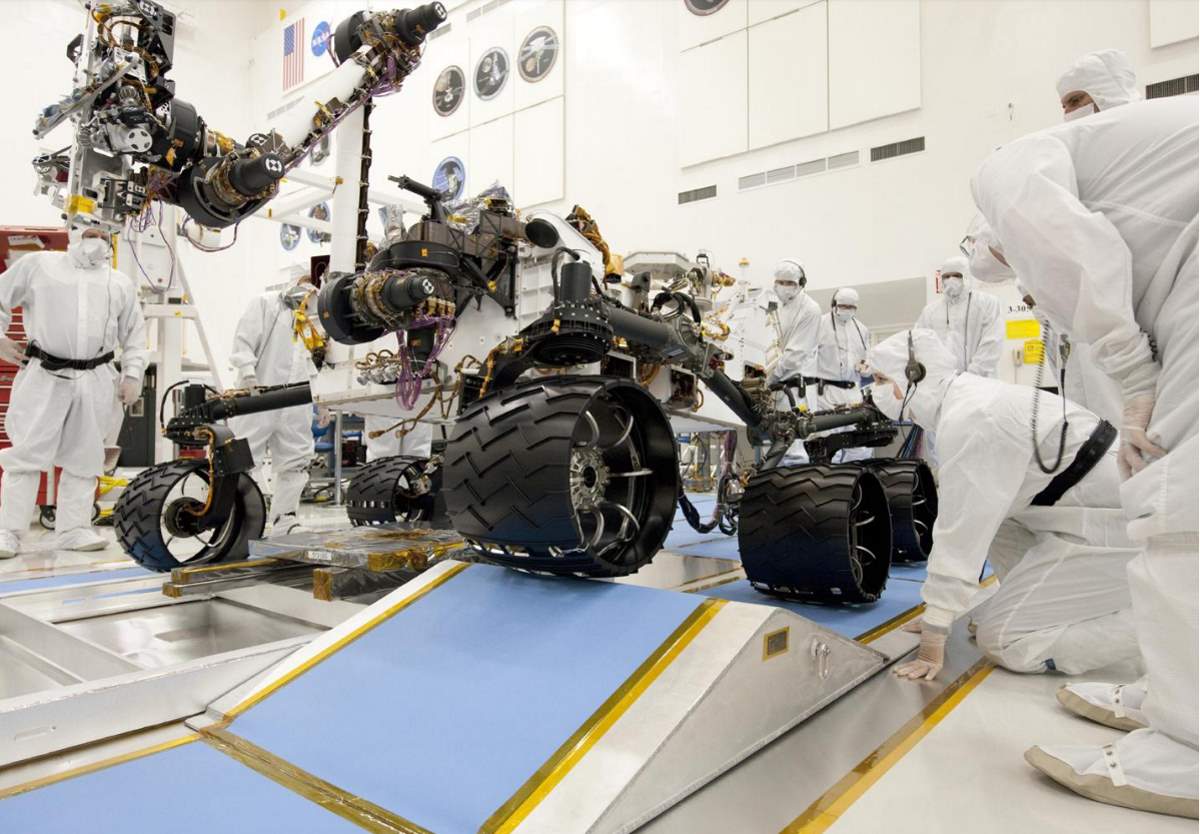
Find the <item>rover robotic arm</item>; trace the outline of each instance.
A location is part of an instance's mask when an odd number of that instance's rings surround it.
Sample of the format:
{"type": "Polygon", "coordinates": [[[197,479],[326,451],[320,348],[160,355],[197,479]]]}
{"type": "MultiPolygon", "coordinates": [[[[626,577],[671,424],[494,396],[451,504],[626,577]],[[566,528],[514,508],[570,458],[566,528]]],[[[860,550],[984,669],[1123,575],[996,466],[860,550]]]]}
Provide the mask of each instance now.
{"type": "Polygon", "coordinates": [[[220,229],[239,222],[277,194],[279,181],[349,114],[373,96],[395,89],[418,66],[425,37],[445,20],[446,10],[438,1],[412,9],[356,13],[336,26],[330,49],[339,67],[312,84],[304,93],[317,107],[296,106],[281,116],[276,125],[239,143],[209,126],[191,103],[175,97],[174,82],[167,77],[173,60],[176,17],[153,0],[130,0],[89,4],[84,32],[69,43],[66,54],[76,65],[72,92],[40,113],[32,132],[40,139],[68,119],[74,126],[74,142],[69,148],[34,159],[40,189],[69,214],[83,216],[89,222],[117,229],[154,199],[180,206],[199,224],[220,229]]]}

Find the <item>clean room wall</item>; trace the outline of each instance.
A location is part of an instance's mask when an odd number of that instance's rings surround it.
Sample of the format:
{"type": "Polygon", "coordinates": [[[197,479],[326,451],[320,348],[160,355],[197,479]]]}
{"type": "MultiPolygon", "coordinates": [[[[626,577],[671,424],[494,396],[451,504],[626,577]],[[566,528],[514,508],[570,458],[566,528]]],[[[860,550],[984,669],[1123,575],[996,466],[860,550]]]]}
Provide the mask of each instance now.
{"type": "MultiPolygon", "coordinates": [[[[1119,47],[1131,54],[1142,84],[1197,72],[1197,39],[1150,48],[1150,0],[1114,0],[1101,4],[1007,0],[924,0],[920,5],[921,106],[914,110],[688,167],[680,167],[678,135],[682,131],[722,132],[728,127],[702,108],[681,108],[679,47],[691,34],[680,30],[679,0],[569,0],[564,4],[565,116],[565,198],[548,206],[564,212],[577,202],[589,208],[616,251],[672,248],[689,254],[704,247],[731,273],[741,257],[750,259],[749,275],[764,280],[776,258],[795,255],[805,262],[813,288],[925,277],[931,294],[936,264],[954,250],[974,209],[967,184],[977,164],[995,146],[1061,119],[1053,81],[1074,57],[1092,48],[1119,47]],[[738,177],[850,151],[861,153],[858,165],[739,193],[738,177]],[[925,136],[926,151],[876,163],[868,162],[870,146],[925,136]],[[680,206],[678,192],[716,184],[718,197],[680,206]]],[[[387,187],[386,174],[406,173],[428,182],[434,163],[448,153],[467,155],[469,191],[489,185],[472,175],[467,131],[443,138],[429,102],[434,77],[461,49],[461,40],[500,8],[468,24],[466,14],[485,5],[477,0],[451,8],[452,33],[427,45],[423,65],[398,95],[380,102],[373,119],[375,145],[374,186],[387,187]],[[439,43],[455,45],[440,58],[439,43]]],[[[525,155],[516,147],[516,168],[541,162],[540,154],[525,155]]],[[[858,57],[870,66],[872,54],[858,57]]]]}

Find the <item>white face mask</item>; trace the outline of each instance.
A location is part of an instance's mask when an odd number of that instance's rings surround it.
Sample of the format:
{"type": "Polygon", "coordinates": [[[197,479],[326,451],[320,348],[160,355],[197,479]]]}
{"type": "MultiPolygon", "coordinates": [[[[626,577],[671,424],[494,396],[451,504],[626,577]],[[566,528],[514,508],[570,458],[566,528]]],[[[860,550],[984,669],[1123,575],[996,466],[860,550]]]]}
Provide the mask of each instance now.
{"type": "Polygon", "coordinates": [[[1064,122],[1069,122],[1095,114],[1099,111],[1094,103],[1090,106],[1083,106],[1064,114],[1064,122]]]}
{"type": "Polygon", "coordinates": [[[872,400],[882,413],[894,421],[900,421],[902,412],[902,400],[896,398],[894,394],[894,384],[890,381],[885,382],[876,382],[872,384],[871,389],[872,400]]]}
{"type": "Polygon", "coordinates": [[[111,251],[108,242],[101,238],[92,237],[84,238],[82,229],[70,229],[69,236],[68,255],[76,265],[85,268],[95,268],[102,265],[109,259],[111,251]]]}
{"type": "Polygon", "coordinates": [[[798,296],[800,291],[797,286],[775,284],[774,289],[775,293],[782,302],[786,304],[792,301],[798,296]]]}
{"type": "Polygon", "coordinates": [[[855,314],[854,311],[837,309],[835,313],[837,320],[843,323],[847,323],[854,319],[855,314]]]}
{"type": "Polygon", "coordinates": [[[960,277],[945,277],[943,280],[943,291],[949,299],[956,299],[961,296],[964,288],[964,279],[960,277]]]}
{"type": "Polygon", "coordinates": [[[973,243],[973,247],[970,257],[970,272],[976,278],[986,283],[1000,283],[1016,277],[1012,269],[999,261],[992,253],[986,242],[977,238],[973,243]]]}

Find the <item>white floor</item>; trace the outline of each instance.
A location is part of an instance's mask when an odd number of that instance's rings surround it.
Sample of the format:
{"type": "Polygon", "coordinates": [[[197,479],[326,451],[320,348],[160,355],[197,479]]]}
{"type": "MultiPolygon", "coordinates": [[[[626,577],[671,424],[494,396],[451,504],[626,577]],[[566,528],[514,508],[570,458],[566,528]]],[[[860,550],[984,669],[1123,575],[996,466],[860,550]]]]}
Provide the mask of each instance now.
{"type": "MultiPolygon", "coordinates": [[[[1123,809],[1083,799],[1064,789],[1025,764],[1022,753],[1035,743],[1106,744],[1121,734],[1063,711],[1054,698],[1057,688],[1072,679],[1057,675],[1019,675],[996,669],[826,830],[839,834],[888,831],[892,834],[1012,834],[1016,832],[1079,834],[1086,832],[1164,834],[1197,831],[1197,822],[1123,809]]],[[[1113,669],[1110,675],[1087,678],[1127,680],[1137,677],[1134,669],[1113,669]]]]}

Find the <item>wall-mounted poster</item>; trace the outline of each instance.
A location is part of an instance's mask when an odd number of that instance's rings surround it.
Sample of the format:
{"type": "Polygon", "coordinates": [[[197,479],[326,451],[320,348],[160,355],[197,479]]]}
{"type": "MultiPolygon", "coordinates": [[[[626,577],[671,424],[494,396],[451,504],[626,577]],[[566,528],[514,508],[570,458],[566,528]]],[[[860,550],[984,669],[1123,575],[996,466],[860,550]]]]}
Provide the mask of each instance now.
{"type": "MultiPolygon", "coordinates": [[[[327,202],[323,202],[314,206],[309,210],[308,215],[311,219],[326,221],[330,220],[331,216],[330,208],[327,202]]],[[[307,233],[310,241],[315,244],[322,244],[330,242],[331,238],[331,234],[324,232],[319,232],[313,229],[308,229],[307,233]]]]}
{"type": "Polygon", "coordinates": [[[498,95],[503,88],[510,74],[510,67],[508,54],[501,47],[493,47],[485,52],[481,57],[475,69],[474,84],[476,93],[479,98],[486,101],[491,99],[498,95]]]}
{"type": "Polygon", "coordinates": [[[460,67],[453,65],[445,68],[438,76],[434,84],[433,93],[433,107],[439,116],[448,117],[457,111],[465,97],[465,76],[463,71],[460,67]]]}
{"type": "Polygon", "coordinates": [[[465,165],[458,157],[451,156],[444,159],[436,166],[432,179],[432,186],[443,193],[445,202],[454,202],[462,196],[466,181],[465,165]]]}
{"type": "Polygon", "coordinates": [[[728,3],[728,0],[684,0],[686,8],[695,15],[704,16],[712,14],[718,11],[728,3]]]}
{"type": "Polygon", "coordinates": [[[297,246],[301,237],[301,229],[295,225],[287,224],[282,224],[280,230],[280,241],[282,248],[286,251],[293,251],[297,246]]]}
{"type": "Polygon", "coordinates": [[[560,41],[555,31],[548,26],[538,26],[525,37],[519,49],[518,62],[518,69],[521,76],[526,82],[535,83],[546,77],[556,62],[560,48],[560,41]]]}

